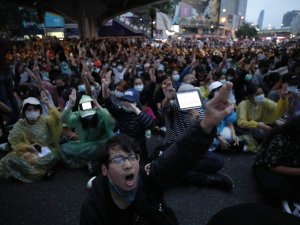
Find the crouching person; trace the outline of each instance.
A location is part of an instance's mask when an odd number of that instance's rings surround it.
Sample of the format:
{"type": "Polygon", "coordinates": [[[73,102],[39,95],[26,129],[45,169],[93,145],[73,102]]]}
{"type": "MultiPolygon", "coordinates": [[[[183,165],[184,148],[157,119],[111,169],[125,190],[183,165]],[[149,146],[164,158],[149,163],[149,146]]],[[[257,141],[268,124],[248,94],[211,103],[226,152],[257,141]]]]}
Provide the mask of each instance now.
{"type": "Polygon", "coordinates": [[[60,115],[57,109],[48,105],[46,100],[44,101],[48,108],[49,112],[48,116],[43,116],[41,103],[38,99],[31,97],[24,100],[20,118],[14,126],[9,135],[8,140],[13,150],[0,160],[0,176],[3,177],[8,178],[12,177],[23,182],[32,182],[52,175],[53,171],[51,170],[58,161],[59,140],[61,132],[60,115]]]}
{"type": "Polygon", "coordinates": [[[107,140],[113,136],[114,121],[108,111],[100,106],[97,101],[93,99],[87,95],[83,95],[80,100],[78,107],[78,111],[72,112],[72,108],[74,107],[76,100],[76,91],[77,90],[73,89],[66,107],[63,111],[61,117],[61,121],[68,127],[75,130],[78,135],[78,140],[70,141],[65,143],[61,145],[61,155],[63,162],[66,167],[71,169],[85,167],[88,163],[88,162],[95,158],[96,152],[100,145],[104,144],[107,140]]]}
{"type": "Polygon", "coordinates": [[[233,110],[233,106],[229,105],[228,99],[232,86],[230,82],[220,89],[220,94],[207,103],[207,109],[204,119],[200,122],[196,122],[187,130],[185,134],[169,147],[164,154],[143,168],[140,168],[139,162],[138,147],[131,139],[123,135],[118,135],[109,140],[99,154],[99,162],[101,166],[101,172],[103,176],[98,176],[93,180],[91,189],[85,198],[82,205],[80,223],[82,225],[105,224],[178,224],[172,210],[167,207],[163,201],[162,197],[165,190],[177,184],[180,180],[199,160],[207,150],[211,144],[216,133],[215,126],[226,116],[233,110]],[[199,146],[199,148],[194,148],[194,146],[199,146]]]}

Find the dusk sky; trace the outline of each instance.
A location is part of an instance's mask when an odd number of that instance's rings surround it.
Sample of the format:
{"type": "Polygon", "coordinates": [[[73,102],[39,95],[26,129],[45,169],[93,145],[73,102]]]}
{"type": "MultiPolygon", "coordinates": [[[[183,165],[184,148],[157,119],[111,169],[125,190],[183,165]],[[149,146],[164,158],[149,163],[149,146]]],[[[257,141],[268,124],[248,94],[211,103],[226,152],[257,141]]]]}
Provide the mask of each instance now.
{"type": "Polygon", "coordinates": [[[246,21],[248,22],[252,22],[256,25],[259,15],[260,11],[264,9],[265,10],[265,14],[263,23],[263,27],[267,27],[270,23],[272,27],[279,28],[280,28],[282,21],[283,16],[286,12],[294,10],[300,10],[300,1],[298,0],[248,0],[247,6],[246,21]]]}

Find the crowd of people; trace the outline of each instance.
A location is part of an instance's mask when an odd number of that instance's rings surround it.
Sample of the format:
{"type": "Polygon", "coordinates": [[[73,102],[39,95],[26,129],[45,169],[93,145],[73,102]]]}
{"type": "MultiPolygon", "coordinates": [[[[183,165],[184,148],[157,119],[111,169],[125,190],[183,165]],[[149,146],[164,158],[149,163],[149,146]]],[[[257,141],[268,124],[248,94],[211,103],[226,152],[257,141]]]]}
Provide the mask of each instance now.
{"type": "Polygon", "coordinates": [[[10,42],[4,39],[0,39],[0,149],[6,152],[0,161],[0,177],[16,179],[25,182],[31,182],[52,176],[56,165],[61,163],[68,169],[87,167],[94,179],[89,182],[90,192],[83,204],[81,215],[81,224],[117,224],[116,221],[125,221],[121,224],[176,224],[176,217],[161,199],[163,191],[177,184],[191,184],[201,187],[218,188],[230,191],[235,185],[229,174],[219,173],[225,162],[218,156],[218,152],[250,152],[257,155],[253,167],[254,175],[263,193],[273,201],[281,202],[286,212],[300,217],[300,145],[299,141],[300,127],[300,43],[296,41],[272,42],[225,42],[209,40],[201,42],[168,41],[164,43],[155,43],[147,38],[115,38],[84,40],[71,39],[59,40],[54,38],[29,40],[20,42],[10,42]],[[178,93],[196,91],[200,94],[202,105],[191,109],[181,109],[176,97],[178,93]],[[163,135],[165,141],[149,155],[146,136],[150,133],[163,135]]]}

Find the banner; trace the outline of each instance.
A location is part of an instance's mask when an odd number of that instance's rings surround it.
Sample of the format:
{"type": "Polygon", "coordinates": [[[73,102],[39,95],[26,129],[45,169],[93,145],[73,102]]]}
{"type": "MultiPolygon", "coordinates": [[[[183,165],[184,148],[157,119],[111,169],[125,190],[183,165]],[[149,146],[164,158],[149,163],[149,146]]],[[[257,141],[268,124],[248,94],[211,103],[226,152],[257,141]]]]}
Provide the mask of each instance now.
{"type": "Polygon", "coordinates": [[[197,26],[206,25],[216,25],[218,24],[220,9],[220,1],[222,0],[182,0],[179,4],[179,23],[182,25],[199,25],[197,26]]]}
{"type": "Polygon", "coordinates": [[[166,30],[171,31],[171,21],[169,17],[164,13],[160,12],[156,12],[156,29],[159,30],[166,30]]]}

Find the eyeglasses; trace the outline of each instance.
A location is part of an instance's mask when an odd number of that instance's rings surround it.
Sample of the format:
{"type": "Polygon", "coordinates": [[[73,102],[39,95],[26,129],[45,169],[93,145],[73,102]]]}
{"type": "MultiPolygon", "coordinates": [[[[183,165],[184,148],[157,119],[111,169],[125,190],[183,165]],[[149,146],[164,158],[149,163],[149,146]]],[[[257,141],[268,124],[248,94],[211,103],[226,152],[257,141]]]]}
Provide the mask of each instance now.
{"type": "Polygon", "coordinates": [[[122,156],[117,156],[113,158],[108,161],[109,163],[116,164],[120,165],[125,163],[126,159],[127,160],[130,162],[140,161],[139,160],[139,155],[137,154],[132,154],[134,153],[130,154],[126,157],[122,156]]]}

